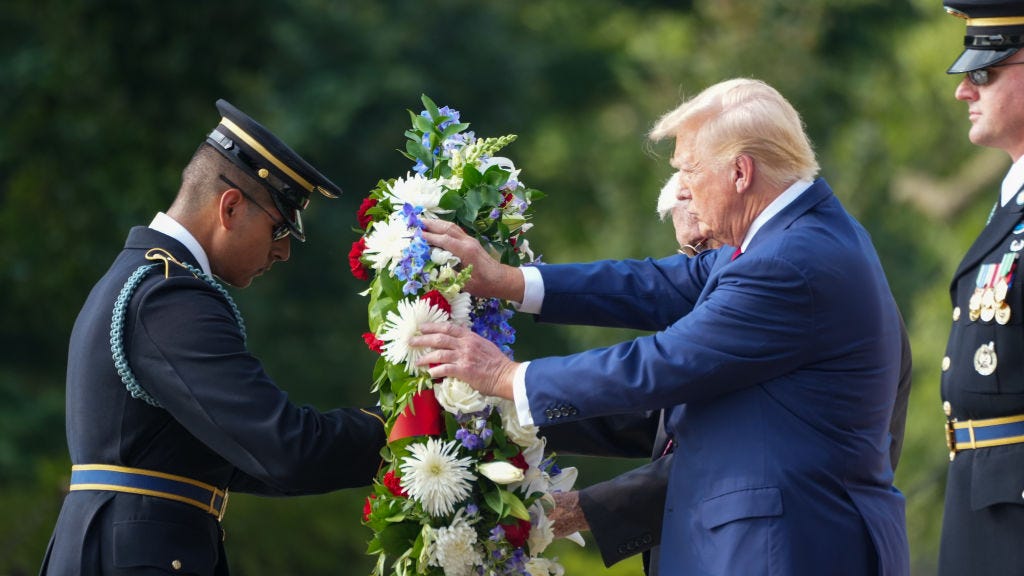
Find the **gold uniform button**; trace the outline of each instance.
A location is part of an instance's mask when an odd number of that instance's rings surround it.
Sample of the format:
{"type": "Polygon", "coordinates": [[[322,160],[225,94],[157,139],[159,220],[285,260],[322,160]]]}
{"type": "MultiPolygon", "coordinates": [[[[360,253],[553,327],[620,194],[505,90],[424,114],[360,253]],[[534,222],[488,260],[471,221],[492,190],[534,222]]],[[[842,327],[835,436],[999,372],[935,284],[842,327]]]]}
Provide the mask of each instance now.
{"type": "Polygon", "coordinates": [[[956,307],[955,307],[952,314],[952,318],[954,322],[959,320],[961,314],[961,310],[959,306],[958,306],[956,307]]]}
{"type": "Polygon", "coordinates": [[[178,571],[182,568],[182,562],[176,559],[171,562],[171,566],[173,570],[178,571]]]}
{"type": "Polygon", "coordinates": [[[948,368],[949,370],[951,364],[951,360],[948,356],[944,356],[942,360],[941,367],[941,368],[943,372],[948,371],[948,368]]]}
{"type": "Polygon", "coordinates": [[[951,416],[952,408],[951,410],[951,405],[949,401],[944,401],[942,406],[944,414],[947,416],[951,416]]]}

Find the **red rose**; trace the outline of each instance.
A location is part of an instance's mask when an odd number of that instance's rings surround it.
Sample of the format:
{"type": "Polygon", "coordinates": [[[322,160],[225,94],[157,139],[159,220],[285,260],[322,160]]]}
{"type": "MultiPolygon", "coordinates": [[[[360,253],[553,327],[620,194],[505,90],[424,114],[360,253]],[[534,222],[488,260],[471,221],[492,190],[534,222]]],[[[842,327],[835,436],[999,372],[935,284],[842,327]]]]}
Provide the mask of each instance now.
{"type": "Polygon", "coordinates": [[[362,334],[362,338],[370,350],[379,354],[381,354],[383,350],[384,342],[376,337],[373,333],[369,332],[362,334]]]}
{"type": "Polygon", "coordinates": [[[353,243],[349,255],[349,263],[351,271],[354,277],[361,280],[369,280],[369,275],[367,270],[360,259],[366,247],[365,237],[361,237],[360,239],[353,243]]]}
{"type": "Polygon", "coordinates": [[[521,548],[525,545],[530,533],[531,527],[531,522],[520,519],[514,519],[515,523],[510,525],[506,524],[502,524],[507,541],[513,546],[517,548],[521,548]]]}
{"type": "Polygon", "coordinates": [[[444,296],[438,290],[432,290],[422,296],[421,299],[425,300],[430,304],[444,311],[450,315],[451,313],[451,306],[444,296]]]}
{"type": "Polygon", "coordinates": [[[357,213],[357,220],[361,228],[366,229],[368,225],[372,222],[372,217],[367,215],[367,211],[377,205],[378,201],[375,199],[367,197],[362,202],[357,213]]]}
{"type": "Polygon", "coordinates": [[[526,461],[521,451],[514,456],[508,459],[511,464],[525,472],[529,469],[529,465],[526,461]]]}
{"type": "Polygon", "coordinates": [[[393,495],[400,497],[408,497],[407,492],[401,487],[400,478],[395,475],[394,471],[389,471],[384,475],[383,482],[384,484],[393,495]]]}
{"type": "Polygon", "coordinates": [[[372,500],[376,498],[376,494],[370,494],[366,499],[364,504],[363,513],[363,522],[368,522],[372,511],[372,500]]]}

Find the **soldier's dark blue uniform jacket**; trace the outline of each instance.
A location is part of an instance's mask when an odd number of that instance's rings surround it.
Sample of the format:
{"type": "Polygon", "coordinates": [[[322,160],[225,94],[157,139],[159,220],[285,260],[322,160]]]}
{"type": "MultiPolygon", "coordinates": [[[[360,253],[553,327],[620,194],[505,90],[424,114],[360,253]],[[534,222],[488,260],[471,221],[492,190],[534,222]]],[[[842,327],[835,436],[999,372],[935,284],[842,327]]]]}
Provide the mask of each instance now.
{"type": "MultiPolygon", "coordinates": [[[[380,462],[379,451],[385,440],[382,423],[373,415],[353,408],[323,412],[292,404],[246,347],[243,333],[226,294],[179,264],[161,262],[138,283],[126,311],[123,336],[125,355],[137,382],[160,408],[131,395],[115,367],[111,349],[111,320],[114,303],[129,278],[140,266],[155,263],[144,258],[148,250],[161,248],[180,262],[199,269],[196,259],[178,240],[147,227],[132,228],[123,251],[93,289],[76,322],[70,339],[67,380],[67,437],[73,465],[114,465],[170,474],[231,491],[270,495],[310,494],[370,484],[380,462]]],[[[227,571],[218,516],[193,504],[135,493],[83,489],[71,491],[66,498],[40,574],[67,575],[146,573],[223,574],[227,571]]]]}
{"type": "MultiPolygon", "coordinates": [[[[1019,256],[1024,250],[1024,195],[1018,194],[1015,199],[998,209],[959,265],[950,287],[953,323],[942,367],[941,393],[948,419],[963,427],[967,421],[987,421],[1024,414],[1024,294],[1019,276],[1019,256]],[[1004,297],[997,299],[996,283],[1009,276],[1010,281],[1004,297]],[[991,299],[983,296],[986,291],[993,293],[991,299]]],[[[948,471],[939,574],[1024,574],[1024,548],[1021,544],[1024,533],[1024,442],[970,448],[970,442],[958,442],[948,471]]],[[[986,427],[975,430],[976,443],[993,427],[986,427]]],[[[971,431],[960,428],[961,437],[971,431]]]]}

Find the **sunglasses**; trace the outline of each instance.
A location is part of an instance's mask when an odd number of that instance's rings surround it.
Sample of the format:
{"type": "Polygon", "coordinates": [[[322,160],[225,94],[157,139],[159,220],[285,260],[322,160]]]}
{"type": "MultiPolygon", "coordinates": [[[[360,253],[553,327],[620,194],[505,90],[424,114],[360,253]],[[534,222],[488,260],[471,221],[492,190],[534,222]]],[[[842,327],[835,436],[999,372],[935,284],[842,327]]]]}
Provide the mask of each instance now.
{"type": "Polygon", "coordinates": [[[291,234],[291,229],[285,220],[276,218],[265,208],[257,201],[236,184],[232,182],[223,175],[219,175],[220,179],[231,187],[237,189],[245,198],[253,203],[269,217],[274,224],[271,234],[273,241],[278,241],[283,239],[291,234]]]}
{"type": "Polygon", "coordinates": [[[969,71],[965,73],[968,80],[973,86],[983,86],[989,84],[992,80],[990,73],[990,69],[999,67],[1016,65],[1020,64],[1024,64],[1024,62],[1009,62],[996,64],[983,68],[969,71]]]}

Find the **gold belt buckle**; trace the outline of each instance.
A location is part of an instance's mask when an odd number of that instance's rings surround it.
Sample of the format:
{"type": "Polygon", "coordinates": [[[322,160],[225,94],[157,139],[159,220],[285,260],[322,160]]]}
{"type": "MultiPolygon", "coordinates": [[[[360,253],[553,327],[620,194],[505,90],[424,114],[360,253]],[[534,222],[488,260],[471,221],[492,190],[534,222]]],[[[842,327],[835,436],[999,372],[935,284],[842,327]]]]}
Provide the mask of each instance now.
{"type": "Polygon", "coordinates": [[[946,434],[946,443],[949,450],[949,456],[950,462],[954,460],[957,452],[956,443],[956,437],[954,425],[955,419],[947,419],[945,426],[946,434]]]}
{"type": "Polygon", "coordinates": [[[229,492],[227,488],[225,488],[224,493],[223,499],[221,505],[218,516],[218,522],[222,521],[225,515],[228,503],[229,496],[229,492]]]}

